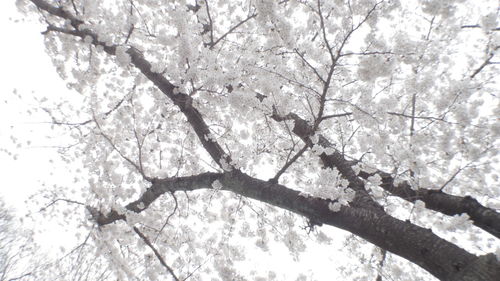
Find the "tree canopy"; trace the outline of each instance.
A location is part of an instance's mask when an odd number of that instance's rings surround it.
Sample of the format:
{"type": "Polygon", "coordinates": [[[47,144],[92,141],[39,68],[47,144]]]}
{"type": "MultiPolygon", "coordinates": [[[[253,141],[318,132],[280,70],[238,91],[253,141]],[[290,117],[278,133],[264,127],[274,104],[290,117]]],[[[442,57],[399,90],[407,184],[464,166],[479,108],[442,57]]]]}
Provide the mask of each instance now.
{"type": "MultiPolygon", "coordinates": [[[[500,124],[498,51],[500,47],[499,6],[497,1],[305,0],[174,1],[144,0],[17,0],[20,11],[40,17],[48,55],[68,88],[79,93],[82,101],[77,107],[45,95],[42,108],[54,125],[72,137],[75,143],[60,152],[69,163],[82,162],[84,169],[74,177],[87,186],[75,194],[70,187],[51,191],[45,212],[63,215],[82,224],[88,232],[86,241],[94,253],[106,260],[115,280],[282,280],[282,274],[248,266],[255,250],[272,255],[275,245],[283,245],[297,261],[313,241],[333,248],[331,240],[341,239],[352,249],[358,248],[360,262],[352,269],[338,267],[325,261],[316,261],[344,274],[345,280],[497,280],[500,275],[499,251],[500,227],[500,190],[498,186],[498,155],[500,124]],[[341,234],[332,227],[347,231],[353,236],[341,234]]],[[[288,278],[308,280],[307,273],[288,278]]]]}

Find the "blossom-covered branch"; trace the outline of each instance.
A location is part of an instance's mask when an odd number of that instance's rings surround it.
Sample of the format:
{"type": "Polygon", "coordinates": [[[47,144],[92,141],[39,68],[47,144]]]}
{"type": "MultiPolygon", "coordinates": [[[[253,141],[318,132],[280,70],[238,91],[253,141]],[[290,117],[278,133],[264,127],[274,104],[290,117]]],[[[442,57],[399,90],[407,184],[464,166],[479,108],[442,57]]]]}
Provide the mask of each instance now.
{"type": "Polygon", "coordinates": [[[52,6],[44,1],[38,0],[31,1],[39,8],[53,15],[69,21],[74,28],[73,30],[49,25],[47,31],[52,31],[59,32],[79,37],[83,39],[90,38],[95,46],[101,46],[105,52],[111,55],[117,55],[117,51],[122,57],[126,54],[129,58],[131,63],[166,95],[180,110],[186,117],[199,139],[203,146],[219,166],[224,169],[228,169],[231,162],[230,156],[226,154],[222,148],[215,140],[210,138],[210,129],[203,119],[201,114],[193,105],[193,98],[187,94],[179,92],[179,89],[160,73],[152,71],[152,64],[146,60],[141,52],[135,48],[123,46],[106,44],[106,42],[100,41],[96,33],[86,28],[80,28],[83,22],[62,9],[52,6]]]}
{"type": "MultiPolygon", "coordinates": [[[[462,249],[440,238],[431,231],[413,224],[396,219],[384,213],[365,208],[342,206],[339,211],[335,212],[330,209],[331,200],[310,196],[289,188],[283,185],[253,178],[236,170],[220,174],[207,173],[189,177],[160,179],[154,182],[150,188],[137,200],[127,205],[125,209],[138,213],[146,210],[149,205],[167,191],[191,191],[199,189],[212,189],[220,183],[220,190],[225,190],[278,207],[294,212],[307,218],[315,224],[325,224],[335,226],[351,232],[369,241],[382,248],[406,258],[417,261],[423,267],[437,277],[443,280],[453,280],[453,276],[460,276],[469,270],[473,270],[472,264],[476,263],[478,258],[462,249]],[[450,275],[450,269],[456,274],[450,275]]],[[[99,225],[104,225],[120,220],[126,219],[126,214],[113,211],[107,214],[103,214],[91,207],[89,210],[99,225]]],[[[490,255],[486,260],[490,261],[490,255]]],[[[500,273],[500,266],[497,266],[500,273]]]]}
{"type": "MultiPolygon", "coordinates": [[[[381,177],[382,181],[381,187],[392,195],[399,197],[410,202],[423,201],[429,209],[451,216],[467,213],[475,225],[490,233],[500,239],[500,213],[494,209],[486,207],[481,204],[475,199],[469,196],[462,197],[448,194],[438,190],[433,190],[421,188],[414,190],[406,180],[396,185],[394,183],[394,179],[390,174],[380,171],[373,173],[369,173],[365,171],[360,171],[357,175],[365,180],[377,173],[381,177]]],[[[332,154],[322,153],[320,156],[325,166],[330,167],[336,167],[342,174],[342,175],[356,183],[354,186],[364,186],[357,177],[351,167],[353,163],[345,159],[340,152],[334,150],[332,154]]],[[[295,124],[293,132],[306,142],[310,142],[310,133],[313,127],[299,116],[293,113],[290,113],[285,116],[280,116],[275,113],[272,117],[274,120],[279,121],[291,119],[295,120],[295,124]]],[[[322,137],[323,141],[318,143],[326,148],[334,148],[327,140],[322,137]]],[[[357,190],[364,190],[358,188],[357,190]]]]}
{"type": "Polygon", "coordinates": [[[414,203],[418,200],[424,202],[426,207],[432,210],[451,216],[459,215],[464,213],[468,215],[472,221],[474,225],[495,236],[500,239],[500,213],[494,209],[486,207],[470,196],[459,196],[448,194],[442,191],[434,189],[427,189],[423,188],[413,189],[407,181],[403,181],[397,184],[394,183],[394,178],[389,174],[382,171],[378,171],[374,173],[368,173],[364,171],[360,171],[359,176],[366,179],[375,174],[380,175],[382,183],[381,187],[392,195],[414,203]]]}

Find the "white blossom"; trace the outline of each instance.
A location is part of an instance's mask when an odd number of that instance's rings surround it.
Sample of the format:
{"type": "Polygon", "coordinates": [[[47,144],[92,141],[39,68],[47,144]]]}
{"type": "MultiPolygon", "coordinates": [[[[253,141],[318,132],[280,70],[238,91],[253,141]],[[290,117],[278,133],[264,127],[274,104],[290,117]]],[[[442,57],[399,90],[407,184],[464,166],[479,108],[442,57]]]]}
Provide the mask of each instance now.
{"type": "Polygon", "coordinates": [[[222,189],[223,185],[222,184],[219,180],[215,180],[212,184],[212,186],[214,190],[218,190],[222,189]]]}
{"type": "Polygon", "coordinates": [[[336,212],[340,211],[341,207],[341,204],[339,202],[335,202],[333,203],[329,203],[329,205],[328,206],[331,211],[336,212]]]}
{"type": "Polygon", "coordinates": [[[131,58],[129,54],[127,52],[128,48],[125,46],[120,46],[116,47],[116,57],[119,64],[123,66],[127,66],[131,62],[131,58]]]}
{"type": "Polygon", "coordinates": [[[496,12],[493,12],[489,14],[482,17],[481,20],[481,27],[484,31],[488,33],[492,30],[496,28],[498,23],[498,16],[496,12]]]}

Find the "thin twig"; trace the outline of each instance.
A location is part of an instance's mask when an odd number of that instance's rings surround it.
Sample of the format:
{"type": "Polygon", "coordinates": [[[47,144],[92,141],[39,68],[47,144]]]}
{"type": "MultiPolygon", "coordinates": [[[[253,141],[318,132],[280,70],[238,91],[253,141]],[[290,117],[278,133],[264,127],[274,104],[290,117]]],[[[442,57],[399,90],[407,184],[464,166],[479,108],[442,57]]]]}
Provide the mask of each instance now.
{"type": "Polygon", "coordinates": [[[210,41],[210,45],[211,47],[215,45],[214,41],[213,28],[214,30],[213,21],[210,12],[208,1],[207,0],[205,1],[206,5],[207,15],[209,22],[210,41]]]}
{"type": "Polygon", "coordinates": [[[163,230],[169,222],[170,218],[175,214],[178,208],[178,201],[176,197],[174,192],[170,192],[174,200],[175,204],[174,209],[171,214],[167,217],[165,222],[160,229],[154,239],[153,242],[156,242],[159,236],[163,230]]]}
{"type": "Polygon", "coordinates": [[[309,145],[309,144],[306,143],[303,148],[292,157],[277,173],[273,178],[271,181],[274,182],[278,182],[279,178],[295,161],[308,149],[309,145]]]}
{"type": "Polygon", "coordinates": [[[244,20],[240,22],[231,28],[224,34],[212,44],[211,44],[210,48],[212,48],[218,43],[231,33],[236,29],[251,19],[257,16],[257,13],[255,13],[251,15],[244,20]]]}
{"type": "MultiPolygon", "coordinates": [[[[58,125],[75,126],[81,126],[86,125],[94,121],[94,119],[91,119],[81,122],[74,123],[64,122],[57,121],[52,115],[52,114],[49,109],[44,108],[40,108],[44,111],[48,113],[52,120],[52,124],[58,125]]],[[[119,108],[127,96],[126,94],[112,109],[102,114],[106,117],[114,111],[119,108]]],[[[135,84],[133,88],[134,90],[135,88],[135,84]]]]}
{"type": "Polygon", "coordinates": [[[495,53],[495,51],[499,49],[500,48],[500,44],[499,46],[496,46],[490,53],[487,59],[474,71],[470,77],[471,79],[475,77],[480,71],[488,65],[493,63],[490,62],[493,57],[494,57],[495,53]]]}
{"type": "Polygon", "coordinates": [[[335,114],[323,116],[321,119],[321,121],[332,118],[334,118],[348,116],[352,115],[354,113],[348,112],[347,113],[335,114]]]}
{"type": "Polygon", "coordinates": [[[319,73],[315,67],[314,67],[305,59],[304,54],[301,53],[297,50],[299,49],[294,49],[294,51],[302,60],[315,74],[323,83],[327,83],[326,82],[322,76],[319,73]]]}
{"type": "Polygon", "coordinates": [[[342,52],[341,57],[346,56],[357,56],[374,55],[394,55],[394,53],[390,51],[367,51],[365,52],[353,52],[343,53],[342,52]]]}
{"type": "Polygon", "coordinates": [[[128,35],[127,33],[126,39],[124,43],[125,44],[127,44],[134,30],[134,24],[131,24],[130,29],[129,27],[128,35]]]}
{"type": "Polygon", "coordinates": [[[176,281],[180,281],[180,280],[176,275],[173,270],[165,261],[161,255],[157,250],[152,244],[148,238],[136,227],[134,225],[133,229],[138,235],[147,245],[154,253],[160,262],[167,270],[176,281]]]}
{"type": "MultiPolygon", "coordinates": [[[[462,29],[469,28],[481,28],[481,26],[477,24],[475,25],[462,25],[461,27],[462,29]]],[[[500,27],[496,27],[496,28],[491,29],[491,31],[500,31],[500,27]]]]}
{"type": "Polygon", "coordinates": [[[53,201],[40,209],[39,212],[42,212],[56,203],[60,201],[66,202],[68,203],[81,205],[85,206],[85,204],[74,200],[62,198],[60,198],[53,200],[53,201]]]}
{"type": "Polygon", "coordinates": [[[103,136],[117,153],[125,160],[135,168],[143,177],[145,179],[149,181],[152,180],[145,176],[145,175],[142,171],[142,169],[133,161],[125,155],[117,148],[112,140],[105,134],[97,120],[94,115],[94,122],[96,123],[97,127],[99,130],[100,131],[99,134],[103,136]]]}
{"type": "Polygon", "coordinates": [[[402,113],[392,112],[387,112],[387,114],[404,117],[408,118],[419,119],[429,120],[445,122],[446,123],[453,123],[448,121],[447,121],[442,118],[435,117],[429,116],[413,116],[402,113]]]}
{"type": "Polygon", "coordinates": [[[465,166],[460,168],[439,188],[439,191],[442,191],[448,184],[452,182],[459,173],[464,169],[468,167],[468,165],[465,166]]]}

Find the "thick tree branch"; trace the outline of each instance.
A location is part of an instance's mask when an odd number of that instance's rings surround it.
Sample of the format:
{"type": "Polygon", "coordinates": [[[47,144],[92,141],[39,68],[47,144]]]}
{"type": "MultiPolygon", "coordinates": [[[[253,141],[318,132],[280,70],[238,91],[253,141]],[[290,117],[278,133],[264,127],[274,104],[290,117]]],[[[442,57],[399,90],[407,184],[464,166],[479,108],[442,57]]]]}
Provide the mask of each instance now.
{"type": "MultiPolygon", "coordinates": [[[[303,216],[318,224],[325,224],[341,228],[361,237],[380,247],[405,258],[419,265],[441,280],[463,280],[458,277],[466,273],[468,268],[483,257],[477,257],[435,235],[431,230],[420,227],[411,223],[398,220],[384,213],[376,212],[367,209],[344,206],[337,212],[330,211],[329,205],[334,201],[306,195],[282,185],[253,178],[236,170],[219,174],[207,173],[191,177],[160,179],[156,181],[152,185],[140,199],[127,205],[126,209],[136,212],[141,212],[156,199],[167,191],[187,191],[199,189],[211,189],[214,181],[218,180],[222,186],[222,190],[227,190],[239,195],[282,208],[303,216]]],[[[127,218],[124,214],[119,214],[113,211],[108,214],[103,214],[96,210],[89,208],[90,211],[100,226],[127,218]]],[[[500,273],[500,264],[489,264],[488,268],[489,272],[500,273]]]]}
{"type": "MultiPolygon", "coordinates": [[[[346,160],[342,154],[335,149],[331,155],[324,152],[319,155],[324,167],[335,168],[349,181],[349,187],[357,192],[352,203],[353,206],[366,208],[369,207],[380,212],[384,212],[380,204],[373,200],[367,192],[365,188],[364,183],[355,173],[350,162],[346,160]]],[[[290,113],[286,115],[280,115],[275,111],[271,117],[274,120],[280,122],[286,120],[295,120],[292,132],[302,139],[308,146],[313,148],[314,144],[310,138],[314,133],[314,129],[313,126],[299,116],[294,113],[290,113]]],[[[327,148],[332,146],[326,139],[321,137],[319,141],[318,145],[327,148]]]]}
{"type": "MultiPolygon", "coordinates": [[[[488,232],[498,238],[500,238],[500,213],[494,209],[485,207],[475,199],[469,196],[462,197],[448,194],[438,190],[427,189],[421,188],[417,190],[412,189],[408,182],[404,181],[396,185],[394,183],[394,179],[390,174],[380,171],[375,172],[381,177],[382,182],[381,187],[393,195],[410,202],[414,202],[420,200],[425,203],[426,208],[451,216],[458,215],[465,213],[470,217],[474,225],[488,232]]],[[[362,170],[359,174],[359,176],[366,179],[374,174],[363,171],[362,170]]]]}
{"type": "MultiPolygon", "coordinates": [[[[490,208],[484,207],[475,199],[469,196],[462,197],[452,195],[434,190],[420,189],[416,191],[412,189],[408,182],[405,181],[395,186],[393,177],[389,174],[378,170],[378,173],[382,179],[382,183],[381,187],[392,194],[410,202],[414,202],[419,199],[424,202],[427,208],[452,216],[464,213],[468,214],[474,225],[481,228],[500,239],[500,213],[490,208]]],[[[342,175],[349,179],[354,177],[355,174],[351,167],[352,163],[346,160],[341,153],[336,150],[330,155],[323,153],[320,156],[323,162],[326,167],[336,167],[342,175]]],[[[309,138],[312,127],[303,119],[294,113],[290,113],[283,116],[273,115],[272,118],[277,121],[290,120],[295,120],[295,126],[293,130],[300,138],[306,142],[310,142],[309,138]]],[[[364,185],[353,179],[352,188],[358,192],[364,189],[364,185]]],[[[363,179],[367,179],[374,174],[362,171],[357,175],[363,179]]],[[[328,147],[334,147],[323,138],[319,144],[328,147]]]]}
{"type": "MultiPolygon", "coordinates": [[[[160,179],[153,179],[152,184],[141,196],[140,198],[126,205],[124,209],[132,212],[139,213],[145,210],[159,197],[167,192],[184,191],[189,191],[201,189],[211,188],[212,183],[216,180],[222,178],[223,174],[219,173],[204,173],[199,175],[184,177],[180,177],[160,179]]],[[[125,220],[127,216],[123,213],[120,213],[114,210],[104,215],[94,208],[88,207],[87,209],[89,210],[93,217],[99,225],[104,225],[112,223],[118,220],[125,220]]]]}

